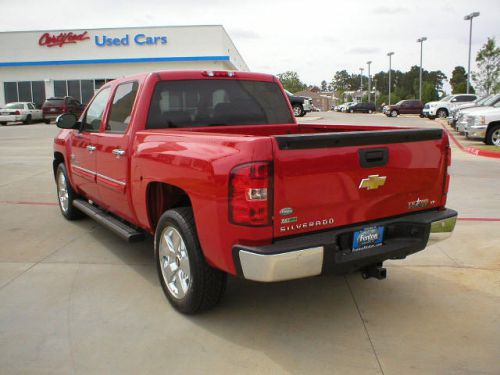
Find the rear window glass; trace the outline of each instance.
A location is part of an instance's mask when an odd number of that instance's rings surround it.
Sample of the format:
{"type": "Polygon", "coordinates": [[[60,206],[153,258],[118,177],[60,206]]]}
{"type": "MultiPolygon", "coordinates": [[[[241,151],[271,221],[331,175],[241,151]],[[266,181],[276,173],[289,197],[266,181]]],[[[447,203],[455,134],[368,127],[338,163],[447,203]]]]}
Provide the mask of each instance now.
{"type": "Polygon", "coordinates": [[[215,126],[220,125],[284,124],[294,122],[288,106],[288,102],[277,84],[270,82],[235,80],[215,80],[197,80],[163,81],[157,83],[153,94],[146,128],[150,129],[165,128],[215,126]]]}
{"type": "Polygon", "coordinates": [[[6,109],[24,109],[24,105],[20,103],[10,103],[5,106],[6,109]]]}
{"type": "Polygon", "coordinates": [[[64,106],[65,102],[65,100],[63,99],[48,99],[44,104],[44,106],[49,107],[53,107],[58,106],[56,107],[64,106]]]}

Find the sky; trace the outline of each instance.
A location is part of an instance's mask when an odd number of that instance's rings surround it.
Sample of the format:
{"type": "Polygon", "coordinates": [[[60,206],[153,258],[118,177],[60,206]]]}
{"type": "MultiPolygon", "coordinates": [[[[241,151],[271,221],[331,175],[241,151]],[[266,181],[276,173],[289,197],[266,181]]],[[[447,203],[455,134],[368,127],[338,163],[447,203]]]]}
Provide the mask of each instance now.
{"type": "Polygon", "coordinates": [[[44,0],[26,0],[15,2],[11,0],[0,0],[1,18],[0,31],[78,29],[107,27],[195,25],[223,25],[251,70],[275,74],[290,70],[296,71],[306,84],[319,85],[322,80],[330,82],[336,70],[344,70],[358,74],[361,67],[367,72],[366,62],[372,60],[371,73],[389,69],[387,52],[393,51],[392,64],[393,69],[405,71],[420,63],[420,46],[416,38],[427,36],[423,49],[423,68],[429,70],[441,70],[450,78],[453,68],[458,65],[467,67],[469,32],[469,22],[462,17],[476,10],[482,14],[473,20],[472,53],[472,65],[477,52],[489,37],[495,37],[500,45],[500,0],[460,0],[378,1],[351,0],[339,1],[253,0],[249,1],[235,0],[176,0],[110,1],[87,0],[79,2],[44,0]]]}

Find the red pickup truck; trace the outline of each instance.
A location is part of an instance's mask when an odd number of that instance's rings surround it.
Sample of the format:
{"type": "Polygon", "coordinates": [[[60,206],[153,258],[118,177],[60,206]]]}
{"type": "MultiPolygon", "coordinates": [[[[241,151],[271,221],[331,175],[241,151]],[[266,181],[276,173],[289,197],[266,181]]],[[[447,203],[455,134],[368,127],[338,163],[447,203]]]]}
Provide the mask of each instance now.
{"type": "Polygon", "coordinates": [[[279,281],[331,273],[361,272],[364,277],[386,278],[382,262],[388,259],[401,259],[452,233],[458,213],[445,207],[449,182],[448,167],[452,161],[448,139],[441,129],[420,129],[374,126],[328,125],[305,125],[297,124],[283,88],[275,76],[255,73],[218,71],[162,71],[123,78],[107,83],[96,94],[79,119],[69,113],[57,118],[57,126],[63,129],[55,138],[53,167],[61,212],[70,221],[86,214],[129,241],[141,240],[148,234],[153,235],[155,256],[159,278],[167,298],[176,309],[184,313],[196,313],[214,306],[223,294],[227,274],[263,282],[279,281]]]}

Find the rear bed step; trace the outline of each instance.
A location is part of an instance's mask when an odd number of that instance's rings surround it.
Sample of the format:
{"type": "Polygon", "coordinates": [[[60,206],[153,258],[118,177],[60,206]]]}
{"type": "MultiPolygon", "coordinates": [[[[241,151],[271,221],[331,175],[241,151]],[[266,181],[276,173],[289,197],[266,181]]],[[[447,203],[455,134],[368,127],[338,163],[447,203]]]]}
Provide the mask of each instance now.
{"type": "Polygon", "coordinates": [[[118,220],[114,217],[99,208],[94,206],[86,201],[79,199],[73,200],[73,206],[74,206],[92,219],[105,226],[116,234],[129,242],[137,242],[145,239],[144,233],[118,220]]]}

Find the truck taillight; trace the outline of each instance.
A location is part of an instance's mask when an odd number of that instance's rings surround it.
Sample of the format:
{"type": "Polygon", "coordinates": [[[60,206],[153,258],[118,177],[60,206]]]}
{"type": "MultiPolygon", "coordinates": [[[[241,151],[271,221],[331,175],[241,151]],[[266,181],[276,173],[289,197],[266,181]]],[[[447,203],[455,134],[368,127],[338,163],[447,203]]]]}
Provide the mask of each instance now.
{"type": "Polygon", "coordinates": [[[237,166],[231,172],[229,182],[229,218],[230,222],[238,225],[259,226],[271,225],[273,189],[272,191],[272,170],[271,163],[267,162],[256,162],[237,166]]]}
{"type": "Polygon", "coordinates": [[[445,170],[443,186],[443,191],[441,203],[441,207],[445,207],[447,199],[447,194],[449,189],[450,177],[449,172],[448,174],[448,169],[451,165],[451,148],[449,145],[446,147],[445,162],[445,170]]]}

